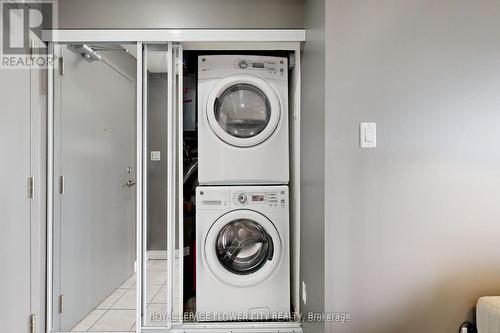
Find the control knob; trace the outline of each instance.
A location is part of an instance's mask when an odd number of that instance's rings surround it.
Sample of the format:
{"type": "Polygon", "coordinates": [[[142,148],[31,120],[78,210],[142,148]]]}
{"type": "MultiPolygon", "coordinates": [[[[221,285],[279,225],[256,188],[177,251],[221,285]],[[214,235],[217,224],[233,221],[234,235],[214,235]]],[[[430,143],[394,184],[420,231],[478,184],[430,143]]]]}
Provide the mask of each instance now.
{"type": "Polygon", "coordinates": [[[248,63],[244,60],[241,60],[238,65],[240,65],[238,66],[242,69],[246,69],[248,67],[248,63]]]}
{"type": "Polygon", "coordinates": [[[237,200],[238,198],[239,203],[243,204],[247,202],[247,198],[246,194],[242,193],[239,194],[237,200]]]}

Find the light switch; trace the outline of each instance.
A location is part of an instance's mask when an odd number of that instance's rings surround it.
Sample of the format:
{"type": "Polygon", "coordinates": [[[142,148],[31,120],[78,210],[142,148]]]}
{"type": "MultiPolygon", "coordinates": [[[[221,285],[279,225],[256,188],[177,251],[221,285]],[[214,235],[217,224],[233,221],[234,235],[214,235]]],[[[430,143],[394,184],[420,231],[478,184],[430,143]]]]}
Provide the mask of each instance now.
{"type": "Polygon", "coordinates": [[[153,161],[160,161],[161,159],[160,151],[151,151],[150,154],[150,160],[153,161]]]}
{"type": "Polygon", "coordinates": [[[363,148],[375,148],[376,146],[376,123],[360,123],[360,147],[363,148]]]}

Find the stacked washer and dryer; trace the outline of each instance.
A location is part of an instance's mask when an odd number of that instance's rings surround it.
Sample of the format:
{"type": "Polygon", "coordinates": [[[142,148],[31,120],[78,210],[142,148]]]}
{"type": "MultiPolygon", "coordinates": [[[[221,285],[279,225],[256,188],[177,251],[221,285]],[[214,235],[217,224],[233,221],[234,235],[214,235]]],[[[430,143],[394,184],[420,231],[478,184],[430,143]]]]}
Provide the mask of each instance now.
{"type": "Polygon", "coordinates": [[[272,319],[281,314],[290,312],[290,294],[289,179],[288,90],[288,67],[286,58],[263,56],[231,55],[198,56],[198,174],[199,186],[196,193],[196,280],[197,290],[196,303],[198,320],[219,321],[272,319]]]}

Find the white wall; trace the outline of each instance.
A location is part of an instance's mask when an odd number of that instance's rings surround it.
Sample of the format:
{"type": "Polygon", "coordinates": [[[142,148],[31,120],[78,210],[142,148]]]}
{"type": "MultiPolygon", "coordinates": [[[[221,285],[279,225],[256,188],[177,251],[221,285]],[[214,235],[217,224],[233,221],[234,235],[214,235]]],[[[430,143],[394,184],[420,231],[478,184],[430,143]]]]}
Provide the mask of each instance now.
{"type": "Polygon", "coordinates": [[[303,0],[140,0],[60,0],[59,5],[59,28],[214,28],[303,28],[303,0]]]}
{"type": "Polygon", "coordinates": [[[457,332],[461,322],[472,318],[475,302],[480,295],[500,294],[500,150],[497,146],[500,140],[500,1],[440,0],[399,1],[391,0],[332,0],[326,2],[326,101],[325,176],[326,310],[352,312],[352,323],[331,325],[328,331],[374,333],[457,332]],[[378,148],[370,150],[358,149],[358,126],[360,121],[378,122],[378,148]]]}

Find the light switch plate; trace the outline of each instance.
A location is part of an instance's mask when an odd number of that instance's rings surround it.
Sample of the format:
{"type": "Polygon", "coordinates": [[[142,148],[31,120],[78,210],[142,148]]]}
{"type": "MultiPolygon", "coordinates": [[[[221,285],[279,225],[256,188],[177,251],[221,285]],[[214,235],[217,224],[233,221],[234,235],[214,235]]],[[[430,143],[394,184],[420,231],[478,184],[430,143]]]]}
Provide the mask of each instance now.
{"type": "Polygon", "coordinates": [[[362,122],[364,123],[360,123],[359,135],[360,143],[360,147],[363,148],[375,148],[377,139],[376,136],[376,123],[366,123],[362,122]]]}
{"type": "Polygon", "coordinates": [[[161,160],[161,156],[160,151],[151,151],[150,154],[150,160],[153,161],[159,161],[161,160]]]}

